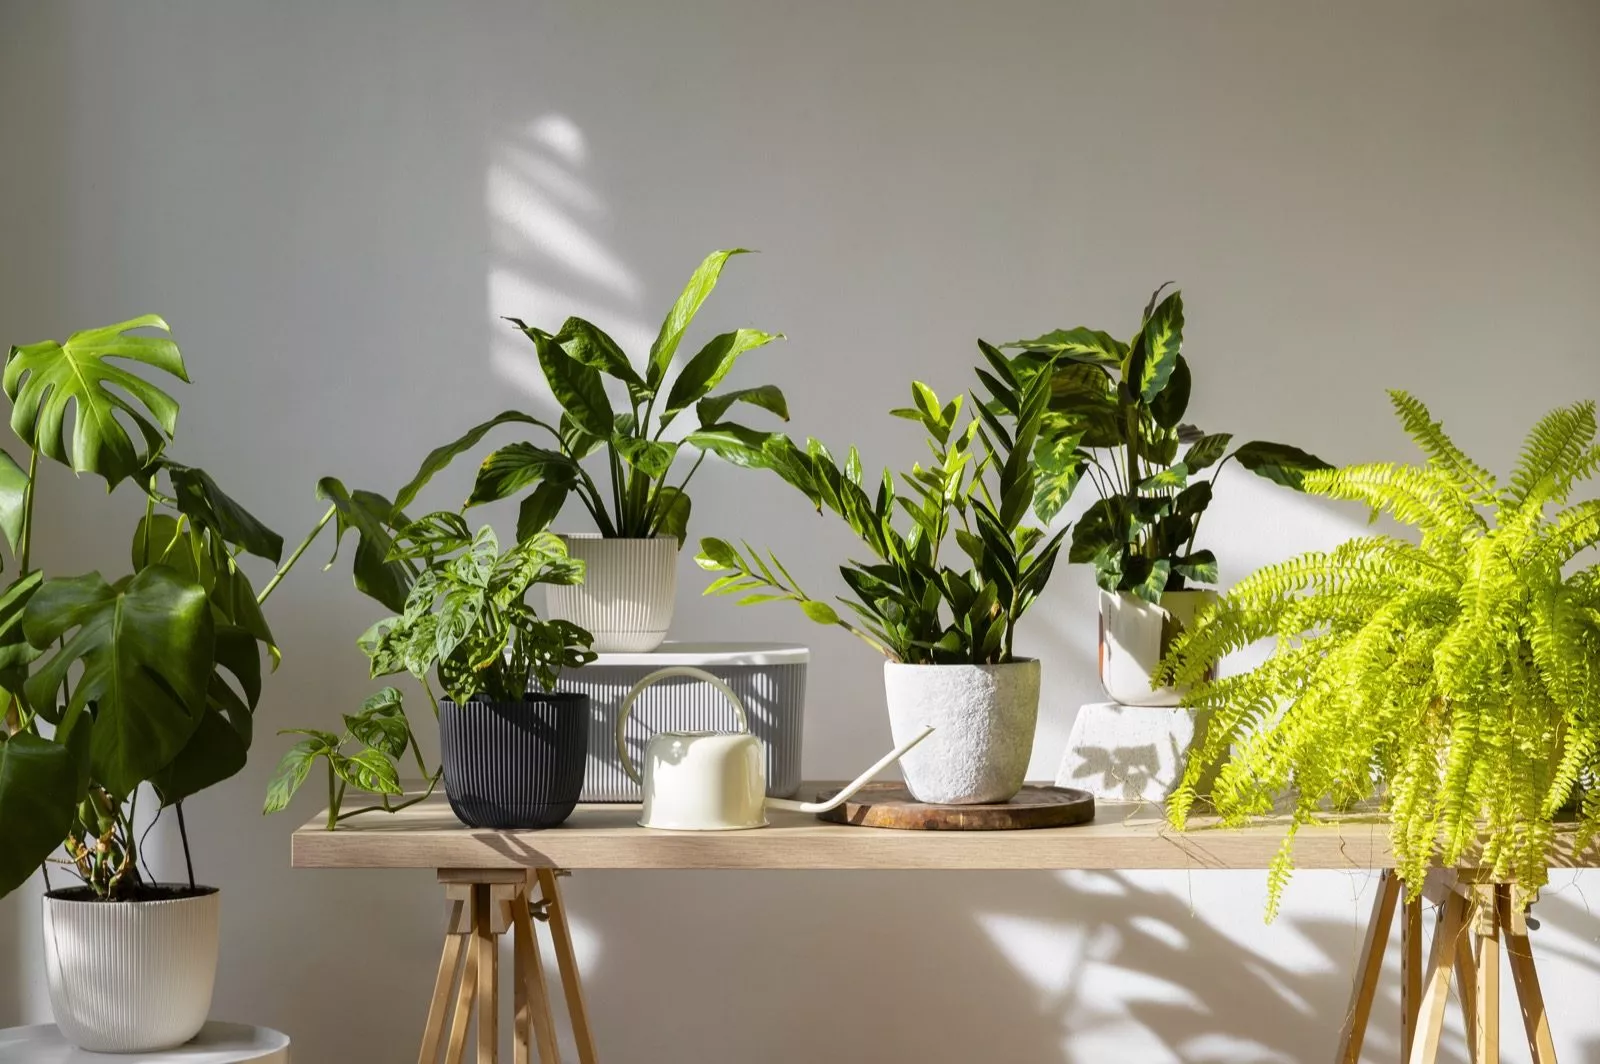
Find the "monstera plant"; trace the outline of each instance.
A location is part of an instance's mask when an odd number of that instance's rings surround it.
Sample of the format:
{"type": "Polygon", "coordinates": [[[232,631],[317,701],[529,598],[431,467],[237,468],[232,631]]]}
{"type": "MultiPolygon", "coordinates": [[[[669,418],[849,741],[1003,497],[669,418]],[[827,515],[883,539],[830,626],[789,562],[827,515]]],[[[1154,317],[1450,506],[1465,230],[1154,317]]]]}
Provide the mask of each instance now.
{"type": "Polygon", "coordinates": [[[145,317],[9,350],[2,384],[12,404],[11,426],[29,454],[27,468],[0,454],[0,525],[15,563],[11,582],[0,598],[0,841],[0,895],[15,889],[37,869],[55,861],[76,874],[82,886],[49,891],[46,908],[47,948],[70,937],[91,945],[55,958],[51,991],[60,1028],[86,1048],[153,1048],[187,1040],[204,1020],[210,989],[159,1009],[123,1008],[142,985],[171,986],[152,975],[167,965],[215,965],[215,956],[163,945],[118,916],[86,922],[83,902],[161,899],[199,907],[201,921],[215,921],[215,890],[196,885],[182,810],[185,799],[237,773],[245,765],[262,685],[262,651],[276,663],[278,652],[259,603],[285,570],[258,596],[240,561],[245,553],[278,563],[283,541],[219,488],[203,470],[175,461],[165,452],[177,429],[178,402],[134,369],[141,367],[187,382],[185,365],[161,318],[145,317]],[[144,513],[132,536],[129,574],[49,576],[33,565],[41,457],[103,480],[109,490],[131,482],[144,496],[144,513]],[[175,809],[190,877],[187,889],[160,886],[141,857],[134,819],[146,784],[163,809],[175,809]],[[112,1002],[86,1002],[83,987],[110,979],[112,1002]],[[107,1015],[140,1015],[139,1031],[119,1030],[107,1015]],[[91,974],[98,957],[129,968],[91,974]]]}

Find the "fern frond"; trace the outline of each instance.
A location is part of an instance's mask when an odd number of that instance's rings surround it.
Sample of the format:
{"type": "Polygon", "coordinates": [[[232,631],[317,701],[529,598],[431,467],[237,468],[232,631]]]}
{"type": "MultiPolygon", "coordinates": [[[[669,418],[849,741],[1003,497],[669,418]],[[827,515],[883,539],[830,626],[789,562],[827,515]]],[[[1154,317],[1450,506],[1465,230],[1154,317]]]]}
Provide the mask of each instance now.
{"type": "Polygon", "coordinates": [[[1442,422],[1435,421],[1425,405],[1404,391],[1391,390],[1388,395],[1407,432],[1430,460],[1430,465],[1440,470],[1475,503],[1489,506],[1497,501],[1498,489],[1495,479],[1488,471],[1466,456],[1444,431],[1442,422]]]}
{"type": "Polygon", "coordinates": [[[1386,512],[1403,523],[1427,533],[1462,534],[1481,521],[1468,498],[1450,482],[1432,469],[1386,463],[1374,463],[1306,473],[1302,484],[1308,493],[1365,504],[1373,515],[1386,512]]]}
{"type": "Polygon", "coordinates": [[[1524,442],[1519,459],[1501,502],[1502,521],[1508,511],[1526,506],[1541,507],[1549,501],[1563,502],[1574,472],[1578,471],[1594,440],[1596,432],[1595,402],[1588,400],[1548,412],[1531,430],[1524,442]]]}

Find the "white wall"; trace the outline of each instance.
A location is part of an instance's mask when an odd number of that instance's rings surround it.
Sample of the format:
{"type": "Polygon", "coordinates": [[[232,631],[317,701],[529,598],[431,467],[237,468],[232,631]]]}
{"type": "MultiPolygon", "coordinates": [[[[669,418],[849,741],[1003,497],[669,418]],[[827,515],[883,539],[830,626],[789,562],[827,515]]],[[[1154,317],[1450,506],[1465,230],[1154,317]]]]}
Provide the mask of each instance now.
{"type": "MultiPolygon", "coordinates": [[[[0,338],[20,343],[156,309],[172,321],[192,367],[178,446],[293,540],[321,513],[311,488],[322,473],[392,490],[433,444],[504,406],[550,407],[527,348],[496,317],[591,315],[637,349],[705,250],[740,244],[765,252],[733,263],[702,328],[754,323],[792,338],[739,368],[739,380],[783,385],[799,432],[863,445],[870,463],[909,463],[922,444],[886,415],[916,375],[946,395],[968,386],[975,344],[1083,322],[1128,333],[1150,287],[1173,278],[1185,287],[1198,422],[1299,444],[1337,461],[1406,456],[1382,389],[1414,388],[1485,461],[1507,466],[1521,431],[1550,406],[1600,392],[1592,311],[1600,269],[1600,9],[1591,4],[957,3],[680,4],[11,2],[0,6],[0,338]]],[[[1345,1004],[1371,877],[1308,873],[1294,879],[1281,920],[1264,928],[1260,874],[581,874],[571,884],[590,996],[607,1061],[1313,1061],[1326,1059],[1345,1004]]],[[[261,709],[256,758],[244,775],[191,804],[201,877],[225,888],[225,943],[215,1013],[284,1027],[306,1063],[409,1060],[434,964],[440,909],[429,873],[290,871],[287,838],[318,796],[271,820],[256,813],[283,726],[333,721],[370,689],[354,639],[374,615],[344,573],[296,572],[269,607],[286,655],[261,709]]],[[[697,597],[704,580],[684,557],[678,636],[802,639],[814,646],[806,768],[813,777],[851,773],[888,744],[874,656],[780,608],[746,611],[697,597]]],[[[774,547],[806,583],[826,587],[850,540],[775,480],[709,463],[697,483],[696,527],[774,547]]],[[[1349,535],[1363,515],[1309,503],[1247,478],[1225,477],[1205,535],[1231,580],[1264,562],[1349,535]]],[[[1600,880],[1564,877],[1544,901],[1537,942],[1564,1060],[1600,1059],[1600,946],[1584,892],[1600,880]]],[[[1021,648],[1049,663],[1033,775],[1051,777],[1076,706],[1094,697],[1092,581],[1066,569],[1025,625],[1021,648]]],[[[50,567],[122,569],[133,504],[53,474],[41,494],[50,567]]],[[[0,904],[0,1023],[48,1018],[39,972],[35,889],[0,904]]],[[[1369,1059],[1395,1058],[1397,989],[1391,972],[1369,1059]]],[[[469,462],[430,498],[453,505],[468,482],[469,462]]],[[[165,825],[152,838],[173,876],[175,850],[165,825]]]]}

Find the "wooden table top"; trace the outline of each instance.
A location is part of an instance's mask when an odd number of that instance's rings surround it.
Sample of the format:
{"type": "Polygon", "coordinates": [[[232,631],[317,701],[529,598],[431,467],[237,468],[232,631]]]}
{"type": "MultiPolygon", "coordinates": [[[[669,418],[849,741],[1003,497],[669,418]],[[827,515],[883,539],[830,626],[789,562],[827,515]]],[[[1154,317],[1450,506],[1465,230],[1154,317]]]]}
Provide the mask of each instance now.
{"type": "MultiPolygon", "coordinates": [[[[1008,831],[921,831],[880,829],[823,823],[810,815],[772,811],[768,828],[728,832],[676,832],[639,828],[637,804],[581,804],[565,824],[549,830],[501,832],[468,828],[457,821],[442,795],[393,814],[371,813],[344,822],[335,833],[324,830],[325,813],[298,829],[292,837],[292,866],[299,868],[468,868],[559,867],[569,869],[1100,869],[1266,869],[1283,841],[1286,822],[1272,819],[1246,828],[1220,828],[1207,818],[1194,817],[1189,830],[1177,833],[1166,824],[1160,806],[1100,803],[1093,823],[1063,828],[1008,831]]],[[[1394,865],[1384,818],[1369,815],[1336,817],[1301,829],[1294,844],[1297,869],[1376,869],[1394,865]]],[[[1551,866],[1588,867],[1600,866],[1600,846],[1576,859],[1570,831],[1558,833],[1551,866]]],[[[800,789],[807,798],[829,785],[815,782],[800,789]]]]}

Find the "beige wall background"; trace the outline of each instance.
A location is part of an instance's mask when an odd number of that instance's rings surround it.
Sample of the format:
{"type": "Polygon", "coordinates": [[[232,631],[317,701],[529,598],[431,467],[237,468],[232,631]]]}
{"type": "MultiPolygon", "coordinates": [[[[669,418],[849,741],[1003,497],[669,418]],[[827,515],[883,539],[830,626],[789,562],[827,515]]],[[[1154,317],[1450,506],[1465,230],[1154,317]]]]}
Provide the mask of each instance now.
{"type": "MultiPolygon", "coordinates": [[[[1600,252],[1600,8],[1591,3],[616,3],[0,2],[0,339],[21,343],[154,310],[168,316],[192,366],[176,452],[202,464],[293,542],[321,513],[311,489],[321,474],[392,491],[432,445],[503,407],[551,408],[529,351],[497,318],[591,315],[633,347],[643,346],[692,265],[714,246],[762,249],[730,267],[701,328],[755,324],[791,338],[739,367],[739,380],[785,388],[800,432],[862,447],[870,464],[908,464],[922,449],[910,427],[886,417],[915,375],[946,395],[967,387],[978,335],[997,341],[1081,322],[1127,334],[1151,287],[1173,278],[1185,289],[1197,422],[1300,445],[1338,461],[1408,456],[1382,390],[1411,388],[1487,463],[1508,466],[1522,431],[1549,406],[1600,393],[1593,321],[1600,252]]],[[[1371,876],[1298,875],[1279,921],[1264,927],[1260,874],[587,874],[570,891],[600,1043],[607,1061],[1292,1062],[1325,1060],[1345,1007],[1371,876]]],[[[339,572],[308,564],[269,603],[286,658],[264,698],[252,767],[191,805],[199,876],[224,888],[225,938],[214,1014],[287,1029],[306,1064],[410,1060],[431,978],[441,914],[430,874],[290,871],[288,833],[317,810],[314,795],[272,820],[257,811],[285,726],[332,722],[371,689],[353,641],[375,612],[339,572]]],[[[888,746],[877,663],[868,650],[779,608],[746,611],[697,597],[705,581],[684,556],[677,635],[802,640],[814,647],[805,765],[814,777],[851,773],[888,746]]],[[[779,551],[802,581],[826,587],[850,540],[776,481],[709,462],[697,481],[695,532],[741,536],[779,551]]],[[[1600,927],[1587,901],[1600,879],[1564,876],[1544,898],[1536,941],[1564,1060],[1600,1059],[1600,927]]],[[[1021,649],[1048,661],[1033,775],[1051,777],[1077,706],[1095,697],[1091,577],[1065,569],[1024,627],[1021,649]]],[[[1364,518],[1226,475],[1203,536],[1223,559],[1224,578],[1348,535],[1364,518]]],[[[123,568],[135,503],[53,473],[41,490],[46,564],[58,571],[123,568]]],[[[0,904],[0,1023],[46,1020],[35,885],[0,904]]],[[[1395,1059],[1398,986],[1390,971],[1369,1059],[1395,1059]]],[[[150,841],[166,874],[182,869],[168,823],[150,841]]],[[[451,506],[465,494],[469,462],[428,498],[451,506]]]]}

